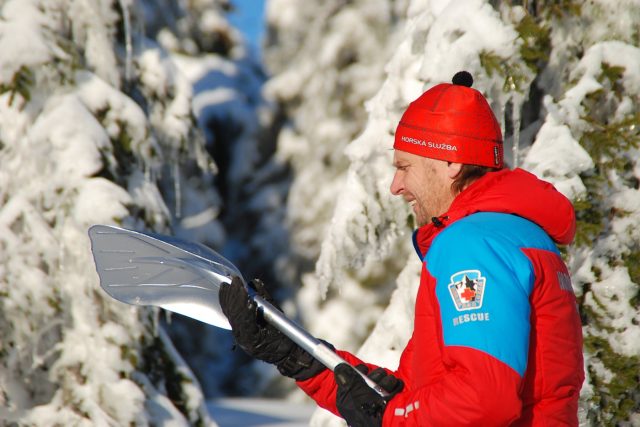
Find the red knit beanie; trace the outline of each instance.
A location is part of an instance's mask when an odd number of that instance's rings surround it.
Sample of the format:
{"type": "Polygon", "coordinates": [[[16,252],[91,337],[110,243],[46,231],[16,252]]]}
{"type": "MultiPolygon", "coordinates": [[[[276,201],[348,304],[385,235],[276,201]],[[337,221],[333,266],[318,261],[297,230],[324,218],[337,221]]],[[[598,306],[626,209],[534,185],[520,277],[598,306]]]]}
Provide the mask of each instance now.
{"type": "Polygon", "coordinates": [[[428,90],[408,106],[396,130],[394,148],[421,156],[452,162],[499,168],[503,168],[503,143],[500,127],[487,101],[479,91],[471,88],[474,79],[467,71],[457,72],[452,80],[453,84],[445,83],[439,84],[428,90]]]}

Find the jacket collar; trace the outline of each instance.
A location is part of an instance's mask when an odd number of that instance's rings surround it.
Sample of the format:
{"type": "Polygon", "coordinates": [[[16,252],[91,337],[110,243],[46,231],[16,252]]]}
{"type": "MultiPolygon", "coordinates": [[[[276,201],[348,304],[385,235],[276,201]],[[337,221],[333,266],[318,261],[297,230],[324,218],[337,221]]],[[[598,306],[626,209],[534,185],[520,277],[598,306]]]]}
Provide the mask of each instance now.
{"type": "Polygon", "coordinates": [[[530,220],[540,226],[557,244],[569,244],[574,238],[576,226],[575,213],[571,202],[548,182],[539,179],[534,175],[520,168],[513,170],[506,169],[488,173],[471,184],[454,199],[448,211],[415,231],[413,235],[414,247],[422,260],[430,247],[433,240],[442,230],[455,221],[477,212],[493,212],[514,214],[530,220]]]}

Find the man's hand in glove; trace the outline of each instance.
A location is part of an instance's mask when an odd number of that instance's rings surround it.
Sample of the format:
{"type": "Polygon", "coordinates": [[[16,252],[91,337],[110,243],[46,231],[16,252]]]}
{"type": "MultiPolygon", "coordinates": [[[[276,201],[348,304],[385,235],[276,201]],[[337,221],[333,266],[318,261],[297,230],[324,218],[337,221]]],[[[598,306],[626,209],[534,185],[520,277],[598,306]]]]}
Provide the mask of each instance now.
{"type": "MultiPolygon", "coordinates": [[[[249,355],[266,362],[276,365],[281,374],[299,380],[306,380],[325,370],[324,366],[294,342],[273,326],[266,322],[255,301],[250,297],[242,282],[238,277],[234,277],[230,285],[221,285],[219,293],[219,299],[220,305],[232,328],[232,333],[238,345],[249,355]]],[[[260,296],[273,305],[273,300],[266,290],[262,281],[254,280],[249,284],[260,296]]]]}
{"type": "Polygon", "coordinates": [[[354,427],[371,427],[382,426],[383,415],[388,401],[403,389],[404,383],[399,379],[389,374],[383,368],[378,368],[369,373],[366,365],[359,365],[355,368],[366,375],[390,394],[384,398],[366,384],[363,378],[347,364],[340,364],[334,369],[334,373],[338,387],[336,401],[338,410],[349,426],[354,427]]]}

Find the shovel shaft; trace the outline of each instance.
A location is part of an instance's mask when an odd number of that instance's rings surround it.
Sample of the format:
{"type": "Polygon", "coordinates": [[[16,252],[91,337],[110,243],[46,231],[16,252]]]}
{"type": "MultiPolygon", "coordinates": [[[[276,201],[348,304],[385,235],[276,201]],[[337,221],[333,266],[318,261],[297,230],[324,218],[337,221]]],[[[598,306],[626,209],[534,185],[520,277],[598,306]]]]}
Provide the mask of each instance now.
{"type": "MultiPolygon", "coordinates": [[[[288,318],[279,310],[263,298],[255,293],[252,297],[260,309],[262,309],[265,320],[275,327],[310,354],[317,360],[329,369],[333,371],[338,364],[345,363],[350,364],[336,353],[329,347],[321,341],[317,339],[296,323],[288,318]]],[[[381,387],[364,374],[353,368],[365,381],[374,390],[382,397],[388,396],[388,393],[381,387]]]]}

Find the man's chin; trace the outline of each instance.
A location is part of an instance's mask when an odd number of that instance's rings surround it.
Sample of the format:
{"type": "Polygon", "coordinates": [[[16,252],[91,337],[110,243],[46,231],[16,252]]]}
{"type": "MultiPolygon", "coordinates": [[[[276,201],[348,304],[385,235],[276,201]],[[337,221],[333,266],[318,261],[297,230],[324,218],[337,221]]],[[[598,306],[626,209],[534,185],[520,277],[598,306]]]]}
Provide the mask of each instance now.
{"type": "Polygon", "coordinates": [[[419,228],[427,224],[431,221],[431,217],[427,215],[422,214],[420,209],[413,208],[412,214],[416,227],[419,228]]]}
{"type": "Polygon", "coordinates": [[[417,216],[414,215],[415,220],[418,228],[422,227],[428,223],[429,221],[425,218],[417,216]]]}

